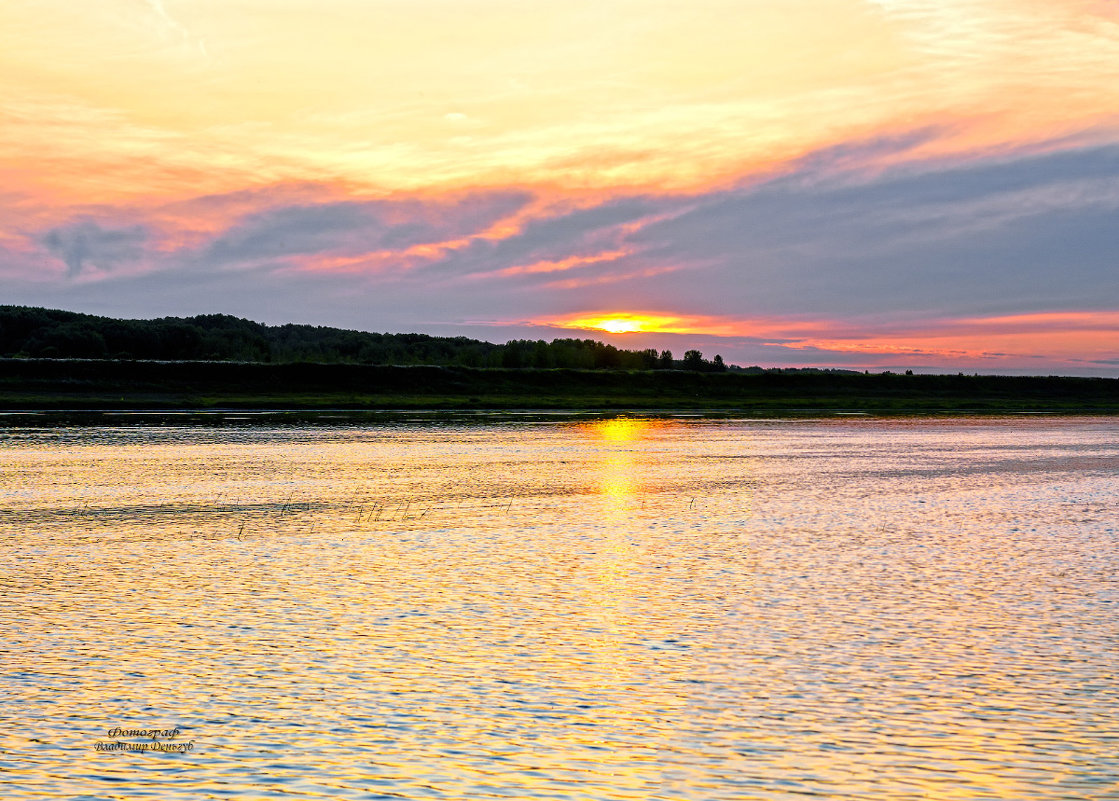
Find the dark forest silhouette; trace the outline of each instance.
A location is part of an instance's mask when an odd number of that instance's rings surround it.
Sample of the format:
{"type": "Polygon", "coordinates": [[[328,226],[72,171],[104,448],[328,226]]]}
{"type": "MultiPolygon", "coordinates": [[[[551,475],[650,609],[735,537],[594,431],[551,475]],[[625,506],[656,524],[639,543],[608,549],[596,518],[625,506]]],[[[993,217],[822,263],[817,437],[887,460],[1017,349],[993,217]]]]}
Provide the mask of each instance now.
{"type": "Polygon", "coordinates": [[[439,337],[420,334],[371,333],[320,326],[290,324],[271,326],[223,314],[144,320],[126,320],[32,307],[0,306],[0,357],[190,361],[229,361],[279,363],[303,362],[390,365],[435,365],[473,367],[612,369],[642,370],[675,368],[714,373],[728,369],[719,355],[709,362],[698,350],[688,351],[682,360],[675,360],[670,351],[622,349],[591,339],[514,340],[502,345],[463,337],[439,337]]]}

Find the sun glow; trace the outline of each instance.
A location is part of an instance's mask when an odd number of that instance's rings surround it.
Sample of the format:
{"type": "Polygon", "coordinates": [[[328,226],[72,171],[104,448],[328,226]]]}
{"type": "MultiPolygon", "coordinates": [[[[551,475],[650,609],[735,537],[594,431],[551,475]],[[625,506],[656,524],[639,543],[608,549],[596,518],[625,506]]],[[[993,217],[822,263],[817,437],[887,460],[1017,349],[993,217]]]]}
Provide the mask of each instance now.
{"type": "Polygon", "coordinates": [[[623,333],[636,332],[644,330],[644,325],[641,321],[632,319],[609,319],[598,322],[598,327],[611,333],[623,333]]]}
{"type": "Polygon", "coordinates": [[[574,319],[565,320],[558,323],[564,327],[597,330],[615,334],[647,332],[664,332],[673,330],[675,324],[679,322],[679,318],[674,317],[640,314],[617,313],[613,314],[602,314],[574,319]]]}

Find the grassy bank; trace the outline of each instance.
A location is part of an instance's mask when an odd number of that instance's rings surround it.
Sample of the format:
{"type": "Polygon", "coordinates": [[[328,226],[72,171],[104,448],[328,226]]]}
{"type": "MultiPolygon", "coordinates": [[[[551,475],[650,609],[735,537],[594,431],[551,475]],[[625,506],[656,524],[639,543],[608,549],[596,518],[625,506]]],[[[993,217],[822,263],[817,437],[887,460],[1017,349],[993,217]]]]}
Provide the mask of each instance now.
{"type": "Polygon", "coordinates": [[[0,359],[0,409],[81,410],[114,409],[354,409],[549,409],[716,410],[769,415],[857,411],[884,414],[958,413],[1119,413],[1119,380],[1095,378],[813,373],[702,373],[676,370],[624,371],[553,369],[497,369],[423,366],[403,367],[361,365],[0,359]]]}

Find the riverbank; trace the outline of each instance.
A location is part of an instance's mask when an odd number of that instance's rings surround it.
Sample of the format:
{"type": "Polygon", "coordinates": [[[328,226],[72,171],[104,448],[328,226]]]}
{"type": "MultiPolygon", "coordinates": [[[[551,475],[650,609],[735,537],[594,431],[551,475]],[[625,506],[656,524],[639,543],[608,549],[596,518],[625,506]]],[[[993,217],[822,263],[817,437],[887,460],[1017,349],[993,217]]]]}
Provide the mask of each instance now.
{"type": "Polygon", "coordinates": [[[768,415],[850,412],[885,414],[1006,413],[1119,414],[1119,380],[1098,378],[814,373],[703,373],[677,370],[631,371],[351,365],[302,363],[158,362],[111,360],[40,360],[0,359],[0,410],[211,410],[215,409],[334,410],[364,411],[414,409],[696,410],[768,415]]]}

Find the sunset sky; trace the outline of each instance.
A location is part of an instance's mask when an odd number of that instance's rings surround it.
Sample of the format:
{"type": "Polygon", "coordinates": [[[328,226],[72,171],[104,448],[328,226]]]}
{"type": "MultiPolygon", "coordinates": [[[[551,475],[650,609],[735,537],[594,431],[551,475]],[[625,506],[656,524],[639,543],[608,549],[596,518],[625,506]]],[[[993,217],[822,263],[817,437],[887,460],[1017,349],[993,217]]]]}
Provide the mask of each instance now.
{"type": "Polygon", "coordinates": [[[534,0],[98,0],[3,0],[0,20],[0,302],[136,318],[221,312],[269,323],[298,322],[379,331],[463,335],[485,339],[591,337],[629,348],[697,349],[742,365],[1119,376],[1119,3],[1114,0],[534,0]]]}

